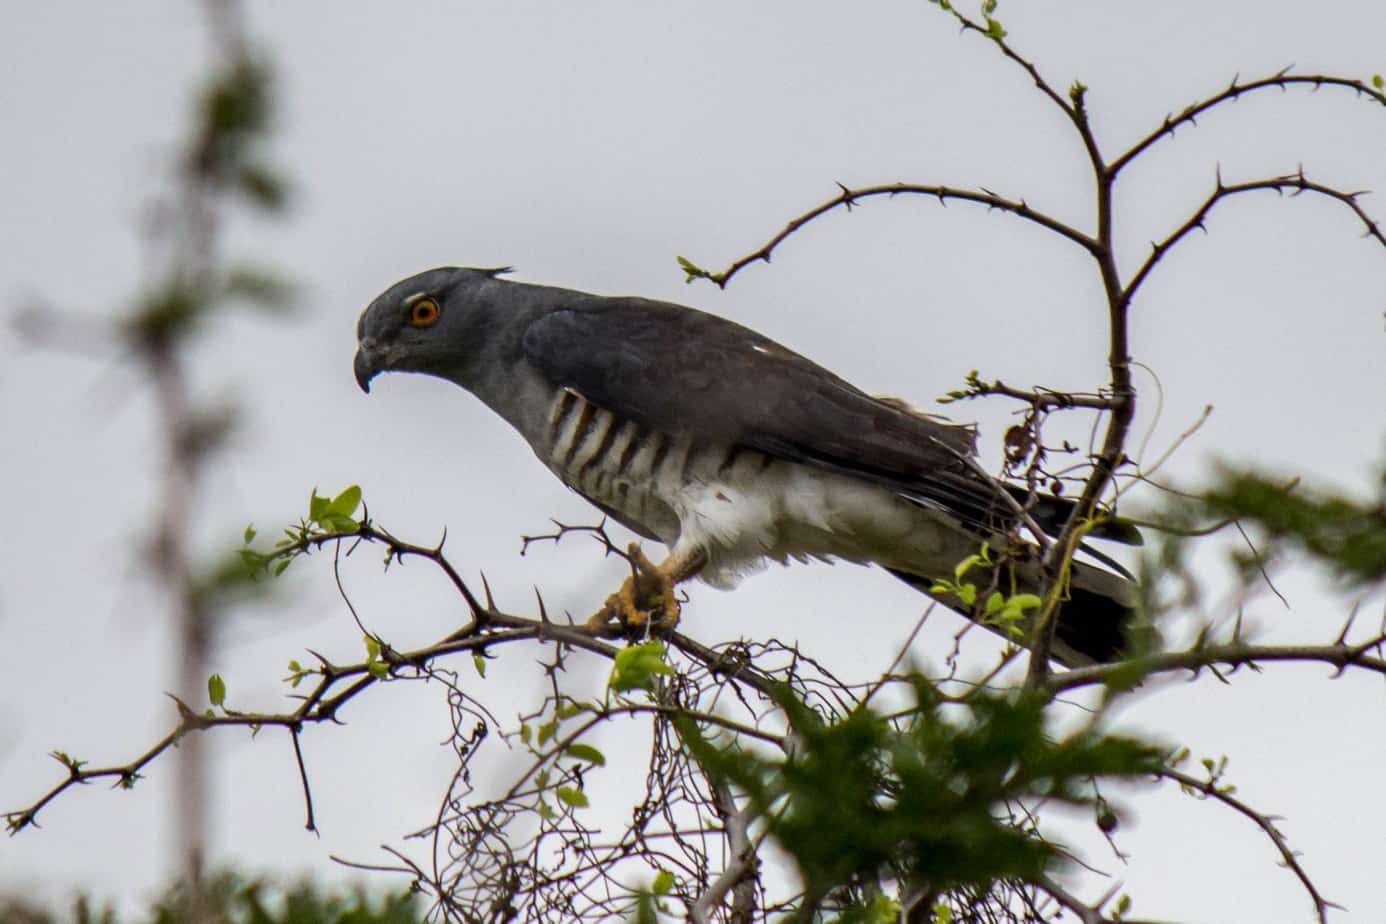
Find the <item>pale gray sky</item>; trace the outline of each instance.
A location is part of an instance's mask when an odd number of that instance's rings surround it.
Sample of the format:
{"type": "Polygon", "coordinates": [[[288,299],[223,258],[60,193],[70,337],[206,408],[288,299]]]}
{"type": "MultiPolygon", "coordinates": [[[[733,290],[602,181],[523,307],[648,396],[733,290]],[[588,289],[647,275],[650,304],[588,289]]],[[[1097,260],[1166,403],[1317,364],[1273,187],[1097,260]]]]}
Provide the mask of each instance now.
{"type": "MultiPolygon", "coordinates": [[[[390,377],[366,400],[350,376],[356,313],[386,284],[431,265],[517,265],[521,279],[690,302],[761,329],[867,388],[927,404],[975,368],[1013,383],[1088,388],[1103,379],[1104,327],[1092,268],[1077,250],[1009,217],[924,200],[879,202],[822,221],[724,291],[683,284],[676,254],[714,268],[757,246],[790,218],[849,184],[910,181],[986,186],[1085,225],[1091,210],[1080,149],[1057,113],[983,39],[964,37],[926,0],[847,4],[792,2],[250,3],[252,30],[275,52],[284,109],[276,154],[296,183],[295,207],[284,225],[236,224],[232,247],[282,266],[306,287],[302,316],[282,323],[249,317],[223,327],[197,351],[199,386],[242,402],[246,428],[212,476],[198,526],[208,549],[297,516],[310,488],[362,483],[374,514],[397,534],[426,540],[449,528],[451,554],[473,574],[483,567],[505,605],[527,607],[536,582],[553,603],[585,614],[619,574],[577,544],[518,558],[519,534],[589,516],[500,421],[464,393],[431,379],[390,377]]],[[[0,384],[0,463],[7,491],[5,555],[0,556],[0,626],[9,654],[0,700],[0,807],[17,808],[56,780],[55,747],[100,763],[129,759],[170,725],[171,644],[136,558],[156,489],[149,395],[119,364],[35,351],[4,334],[0,384]]],[[[1229,203],[1151,281],[1133,312],[1134,354],[1164,382],[1162,417],[1149,390],[1141,421],[1160,451],[1211,402],[1217,412],[1169,471],[1195,483],[1217,457],[1365,487],[1386,434],[1386,256],[1339,206],[1271,195],[1229,203]]],[[[161,174],[207,46],[194,3],[6,3],[0,63],[0,300],[111,315],[140,280],[139,210],[161,174]]],[[[1386,810],[1375,796],[1386,757],[1381,684],[1300,668],[1176,686],[1125,710],[1123,718],[1209,754],[1227,753],[1242,796],[1276,814],[1326,894],[1351,909],[1334,920],[1378,921],[1386,810]]],[[[1386,69],[1386,9],[1379,1],[1071,2],[1002,4],[1011,39],[1059,86],[1085,81],[1097,135],[1115,152],[1182,104],[1290,64],[1365,78],[1386,69]]],[[[249,867],[334,872],[328,853],[366,860],[430,818],[450,765],[442,697],[411,687],[366,698],[341,727],[304,735],[323,837],[304,834],[291,750],[278,736],[218,735],[213,856],[249,867]]],[[[1162,144],[1122,182],[1119,203],[1126,269],[1208,192],[1217,162],[1229,180],[1294,171],[1351,188],[1386,188],[1386,111],[1327,89],[1248,97],[1162,144]]],[[[1310,902],[1246,820],[1166,792],[1129,799],[1128,868],[1096,848],[1091,858],[1126,881],[1141,915],[1207,921],[1306,921],[1310,902]]],[[[686,627],[707,641],[743,634],[795,638],[849,676],[874,675],[915,622],[920,598],[881,573],[820,566],[767,571],[731,595],[695,587],[686,627]],[[842,611],[869,613],[875,629],[842,646],[842,611]]],[[[144,896],[168,871],[171,761],[160,761],[134,793],[72,792],[44,813],[42,829],[0,842],[0,888],[144,896]]],[[[360,643],[322,560],[299,565],[281,604],[237,618],[216,661],[237,707],[277,707],[284,663],[310,645],[349,658],[360,643]]],[[[458,617],[457,603],[423,566],[379,576],[372,557],[347,575],[368,622],[400,646],[434,639],[458,617]]],[[[1294,609],[1259,608],[1267,639],[1329,640],[1342,610],[1312,579],[1285,579],[1294,609]]],[[[493,702],[524,702],[537,683],[526,653],[510,650],[491,681],[493,702]]],[[[961,409],[981,422],[992,462],[1008,409],[998,404],[961,409]]],[[[936,619],[915,651],[940,660],[958,623],[936,619]]]]}

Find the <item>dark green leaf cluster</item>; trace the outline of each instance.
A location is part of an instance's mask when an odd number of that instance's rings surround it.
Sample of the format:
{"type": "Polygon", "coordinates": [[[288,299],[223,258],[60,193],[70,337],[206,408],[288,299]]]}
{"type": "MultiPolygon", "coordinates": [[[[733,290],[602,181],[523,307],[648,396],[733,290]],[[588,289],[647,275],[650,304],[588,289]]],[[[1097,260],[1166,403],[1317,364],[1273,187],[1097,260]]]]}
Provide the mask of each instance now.
{"type": "Polygon", "coordinates": [[[1041,799],[1073,804],[1093,804],[1093,780],[1148,775],[1160,767],[1162,750],[1136,739],[1106,735],[1089,726],[1057,740],[1045,728],[1045,701],[1037,696],[976,694],[960,706],[944,707],[937,691],[923,676],[912,677],[915,707],[893,720],[861,707],[836,721],[826,721],[785,690],[776,696],[788,719],[793,746],[787,758],[766,758],[736,746],[720,747],[688,719],[679,720],[679,731],[691,752],[711,775],[744,791],[781,847],[794,858],[812,899],[853,884],[891,880],[925,881],[938,890],[1008,879],[1034,882],[1063,856],[1056,847],[1013,824],[1006,806],[1016,800],[1041,799]]]}
{"type": "Polygon", "coordinates": [[[267,210],[278,209],[284,204],[285,192],[282,180],[258,157],[257,146],[268,130],[272,112],[271,78],[267,67],[248,56],[241,56],[215,75],[203,91],[199,112],[198,144],[194,147],[192,168],[202,175],[241,194],[249,204],[267,210]]]}
{"type": "Polygon", "coordinates": [[[1386,579],[1386,469],[1382,473],[1376,502],[1363,502],[1344,495],[1326,491],[1306,491],[1253,471],[1225,471],[1215,487],[1204,495],[1203,501],[1214,514],[1256,523],[1273,539],[1287,541],[1305,550],[1348,579],[1364,583],[1386,579]]]}
{"type": "Polygon", "coordinates": [[[195,920],[208,924],[420,924],[425,919],[412,894],[404,893],[372,897],[359,890],[351,893],[328,892],[306,882],[286,889],[261,880],[246,880],[228,873],[215,876],[205,883],[202,908],[193,909],[193,897],[185,886],[174,886],[142,915],[122,918],[109,909],[96,910],[88,898],[77,899],[69,913],[63,914],[0,898],[0,920],[17,924],[189,924],[195,920]]]}

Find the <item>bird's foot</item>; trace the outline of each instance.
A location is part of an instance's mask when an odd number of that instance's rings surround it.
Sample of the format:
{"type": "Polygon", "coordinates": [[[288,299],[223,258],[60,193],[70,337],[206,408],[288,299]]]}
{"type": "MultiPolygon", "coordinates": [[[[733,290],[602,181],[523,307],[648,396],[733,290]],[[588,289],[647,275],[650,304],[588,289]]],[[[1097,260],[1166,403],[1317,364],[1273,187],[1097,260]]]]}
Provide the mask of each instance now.
{"type": "Polygon", "coordinates": [[[679,577],[668,561],[659,565],[652,563],[641,549],[639,543],[632,543],[627,550],[633,573],[623,583],[619,590],[609,596],[601,608],[587,622],[587,629],[600,634],[627,634],[649,628],[672,629],[679,621],[680,607],[675,588],[679,577]]]}

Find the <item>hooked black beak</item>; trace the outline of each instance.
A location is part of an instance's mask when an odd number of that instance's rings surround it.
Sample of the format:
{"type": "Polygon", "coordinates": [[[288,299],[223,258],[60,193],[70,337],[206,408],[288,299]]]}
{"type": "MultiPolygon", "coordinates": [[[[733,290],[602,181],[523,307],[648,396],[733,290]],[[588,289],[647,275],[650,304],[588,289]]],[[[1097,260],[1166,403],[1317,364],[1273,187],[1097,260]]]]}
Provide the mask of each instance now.
{"type": "Polygon", "coordinates": [[[369,393],[371,379],[381,371],[377,363],[378,355],[371,348],[371,344],[363,342],[355,353],[354,362],[354,372],[356,381],[363,392],[369,393]]]}

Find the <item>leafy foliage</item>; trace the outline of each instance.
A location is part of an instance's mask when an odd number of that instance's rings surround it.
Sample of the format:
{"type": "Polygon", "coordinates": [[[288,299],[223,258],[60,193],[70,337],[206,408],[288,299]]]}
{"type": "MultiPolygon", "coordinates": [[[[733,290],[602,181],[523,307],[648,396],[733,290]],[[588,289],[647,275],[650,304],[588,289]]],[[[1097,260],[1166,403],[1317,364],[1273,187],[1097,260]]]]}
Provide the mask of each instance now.
{"type": "Polygon", "coordinates": [[[1274,539],[1295,544],[1349,580],[1365,583],[1386,579],[1386,468],[1378,482],[1378,496],[1374,503],[1366,503],[1332,491],[1305,491],[1250,470],[1224,471],[1218,484],[1204,495],[1204,502],[1216,514],[1253,522],[1274,539]]]}
{"type": "Polygon", "coordinates": [[[203,908],[192,907],[193,896],[185,886],[175,886],[155,901],[146,913],[132,917],[121,917],[109,908],[96,909],[89,898],[77,898],[68,914],[58,913],[20,901],[0,899],[0,919],[11,924],[194,924],[330,924],[420,924],[424,918],[413,895],[406,892],[373,897],[360,890],[347,893],[325,890],[306,881],[286,888],[265,880],[243,878],[231,873],[221,873],[204,883],[203,908]]]}
{"type": "Polygon", "coordinates": [[[678,720],[678,729],[691,752],[712,777],[743,790],[778,844],[793,857],[805,884],[820,897],[841,886],[863,881],[926,881],[939,890],[1007,878],[1034,882],[1063,857],[1056,846],[1013,824],[1006,806],[1018,799],[1041,799],[1072,804],[1094,804],[1092,780],[1146,776],[1160,767],[1162,750],[1140,740],[1104,734],[1089,725],[1057,741],[1046,732],[1046,699],[1029,693],[1005,696],[979,692],[961,704],[962,720],[953,717],[936,688],[924,676],[911,677],[914,707],[891,719],[860,705],[838,721],[827,722],[788,691],[780,688],[775,699],[788,720],[793,745],[786,757],[763,758],[735,743],[720,745],[706,736],[692,720],[678,720]]]}

